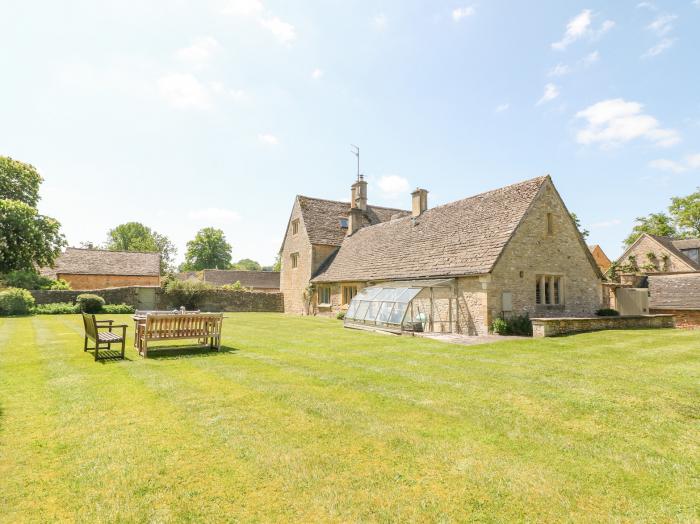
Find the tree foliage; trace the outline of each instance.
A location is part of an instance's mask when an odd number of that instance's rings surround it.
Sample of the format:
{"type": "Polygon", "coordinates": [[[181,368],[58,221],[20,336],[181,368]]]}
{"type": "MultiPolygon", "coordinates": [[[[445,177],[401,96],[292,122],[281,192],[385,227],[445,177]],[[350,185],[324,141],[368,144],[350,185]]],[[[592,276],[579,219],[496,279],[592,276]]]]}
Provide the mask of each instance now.
{"type": "Polygon", "coordinates": [[[281,254],[278,253],[276,257],[275,261],[272,267],[272,271],[280,272],[281,270],[281,254]]]}
{"type": "Polygon", "coordinates": [[[51,266],[65,244],[65,240],[60,231],[60,224],[52,218],[39,214],[36,208],[39,198],[39,189],[42,179],[33,166],[5,157],[0,157],[0,274],[16,270],[34,270],[36,266],[51,266]]]}
{"type": "Polygon", "coordinates": [[[582,228],[580,220],[576,214],[577,213],[571,212],[570,214],[577,228],[580,232],[585,242],[587,240],[590,234],[589,230],[585,229],[582,228]]]}
{"type": "Polygon", "coordinates": [[[669,207],[669,211],[674,218],[675,222],[679,229],[679,233],[683,236],[690,237],[700,237],[700,187],[697,191],[685,197],[675,197],[671,199],[671,204],[669,207]]]}
{"type": "Polygon", "coordinates": [[[645,217],[638,217],[634,220],[636,222],[630,234],[624,241],[626,247],[630,246],[644,233],[661,236],[676,237],[678,233],[672,217],[664,213],[653,213],[645,217]]]}
{"type": "Polygon", "coordinates": [[[262,266],[258,262],[251,259],[245,258],[240,260],[234,264],[233,269],[241,270],[254,271],[262,271],[262,266]]]}
{"type": "Polygon", "coordinates": [[[114,251],[129,251],[158,252],[161,256],[161,274],[165,274],[173,270],[173,264],[176,253],[176,249],[173,243],[165,236],[138,222],[129,222],[119,225],[108,231],[107,249],[114,251]]]}
{"type": "Polygon", "coordinates": [[[181,270],[186,271],[199,271],[205,269],[229,269],[231,266],[231,258],[232,246],[227,242],[223,231],[212,227],[208,227],[200,230],[196,235],[195,238],[187,243],[187,249],[185,257],[185,263],[181,265],[181,270]]]}

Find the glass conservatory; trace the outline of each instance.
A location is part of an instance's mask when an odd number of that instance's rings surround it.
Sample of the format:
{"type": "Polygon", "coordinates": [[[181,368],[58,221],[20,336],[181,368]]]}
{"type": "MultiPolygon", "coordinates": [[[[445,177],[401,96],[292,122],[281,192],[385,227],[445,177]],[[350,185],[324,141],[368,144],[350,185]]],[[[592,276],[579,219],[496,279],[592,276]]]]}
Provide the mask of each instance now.
{"type": "Polygon", "coordinates": [[[385,283],[362,289],[352,300],[344,318],[344,327],[385,331],[396,333],[409,332],[455,332],[458,315],[458,304],[454,290],[455,279],[441,279],[437,280],[421,280],[385,283]]]}

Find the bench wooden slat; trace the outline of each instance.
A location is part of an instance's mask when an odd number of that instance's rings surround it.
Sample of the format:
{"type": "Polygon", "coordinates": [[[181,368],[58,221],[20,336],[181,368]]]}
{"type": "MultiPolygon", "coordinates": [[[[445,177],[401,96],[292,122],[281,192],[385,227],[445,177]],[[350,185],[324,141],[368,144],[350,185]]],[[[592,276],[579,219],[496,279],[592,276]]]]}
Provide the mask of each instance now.
{"type": "Polygon", "coordinates": [[[139,331],[139,345],[141,354],[147,357],[148,341],[177,340],[189,339],[208,340],[210,347],[220,349],[221,329],[223,318],[223,313],[163,314],[159,313],[153,314],[147,314],[144,328],[139,331]]]}

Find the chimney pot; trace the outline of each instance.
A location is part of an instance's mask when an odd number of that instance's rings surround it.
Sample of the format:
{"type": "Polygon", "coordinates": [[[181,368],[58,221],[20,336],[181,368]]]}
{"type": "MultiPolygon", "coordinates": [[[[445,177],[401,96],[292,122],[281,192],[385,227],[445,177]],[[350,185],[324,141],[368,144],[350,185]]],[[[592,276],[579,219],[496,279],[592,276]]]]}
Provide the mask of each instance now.
{"type": "Polygon", "coordinates": [[[427,199],[428,191],[424,189],[418,188],[411,193],[412,197],[412,216],[416,217],[420,216],[423,212],[427,210],[428,206],[427,199]]]}

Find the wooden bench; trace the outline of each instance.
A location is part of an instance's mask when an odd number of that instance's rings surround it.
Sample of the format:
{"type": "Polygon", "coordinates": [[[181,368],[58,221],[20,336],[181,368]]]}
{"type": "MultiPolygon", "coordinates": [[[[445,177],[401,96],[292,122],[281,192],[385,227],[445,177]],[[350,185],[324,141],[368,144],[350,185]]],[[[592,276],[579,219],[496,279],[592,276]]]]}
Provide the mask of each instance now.
{"type": "Polygon", "coordinates": [[[148,343],[157,341],[195,339],[203,345],[208,345],[212,349],[220,350],[223,313],[175,314],[149,313],[146,317],[145,325],[139,332],[139,353],[146,359],[148,352],[148,343]]]}
{"type": "Polygon", "coordinates": [[[124,359],[126,334],[127,325],[123,324],[115,325],[113,320],[97,320],[95,315],[82,313],[85,331],[84,342],[84,351],[94,350],[94,358],[96,362],[99,358],[99,353],[100,349],[105,349],[111,351],[111,345],[115,343],[121,343],[121,358],[124,359]],[[94,348],[88,348],[88,340],[92,340],[96,344],[94,348]],[[121,336],[113,332],[114,327],[122,330],[121,336]]]}

